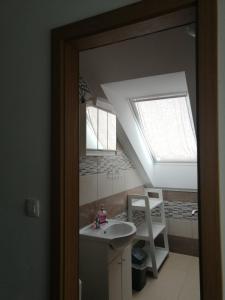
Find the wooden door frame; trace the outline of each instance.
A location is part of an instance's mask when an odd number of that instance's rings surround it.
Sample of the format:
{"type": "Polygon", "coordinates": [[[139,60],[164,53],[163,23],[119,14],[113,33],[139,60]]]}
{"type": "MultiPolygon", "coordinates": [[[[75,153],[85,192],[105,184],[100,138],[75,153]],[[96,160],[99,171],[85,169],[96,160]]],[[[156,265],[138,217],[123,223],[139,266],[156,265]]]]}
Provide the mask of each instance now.
{"type": "Polygon", "coordinates": [[[51,253],[52,261],[52,280],[51,299],[58,300],[78,300],[78,252],[79,236],[78,232],[79,208],[79,100],[78,93],[79,51],[113,43],[189,23],[197,10],[197,106],[198,150],[199,166],[198,170],[199,190],[200,265],[201,277],[201,299],[208,300],[222,300],[222,283],[219,205],[218,137],[218,121],[217,102],[218,98],[217,85],[217,1],[205,0],[158,0],[156,1],[144,1],[58,28],[52,31],[52,176],[52,249],[51,253]]]}

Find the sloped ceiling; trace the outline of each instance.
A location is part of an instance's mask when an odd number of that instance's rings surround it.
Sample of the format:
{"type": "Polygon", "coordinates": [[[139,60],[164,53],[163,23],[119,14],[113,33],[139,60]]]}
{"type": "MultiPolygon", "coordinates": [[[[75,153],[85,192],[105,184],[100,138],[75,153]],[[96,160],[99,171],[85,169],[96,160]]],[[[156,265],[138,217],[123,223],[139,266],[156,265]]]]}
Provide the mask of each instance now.
{"type": "Polygon", "coordinates": [[[104,93],[101,88],[101,84],[145,77],[156,75],[185,71],[190,98],[192,108],[194,123],[196,119],[196,88],[195,84],[196,76],[195,71],[196,67],[195,62],[195,39],[188,35],[186,26],[177,28],[153,34],[139,38],[118,43],[107,46],[80,52],[80,73],[88,83],[91,89],[96,96],[105,97],[104,93]]]}
{"type": "Polygon", "coordinates": [[[139,98],[153,95],[166,94],[182,93],[186,94],[188,92],[187,87],[185,73],[183,72],[179,72],[177,73],[173,73],[147,77],[123,81],[103,84],[102,87],[105,94],[116,111],[117,117],[143,168],[148,177],[148,182],[156,187],[195,189],[197,188],[197,163],[187,164],[155,163],[152,158],[147,145],[135,117],[129,100],[133,98],[139,98]]]}

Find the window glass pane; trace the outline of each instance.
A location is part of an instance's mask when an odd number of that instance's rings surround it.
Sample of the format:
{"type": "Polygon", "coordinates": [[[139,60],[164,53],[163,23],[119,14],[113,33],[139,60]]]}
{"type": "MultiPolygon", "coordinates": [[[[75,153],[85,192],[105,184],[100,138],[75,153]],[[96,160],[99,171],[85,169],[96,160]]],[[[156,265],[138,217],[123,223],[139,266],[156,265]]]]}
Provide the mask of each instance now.
{"type": "Polygon", "coordinates": [[[105,150],[107,150],[107,112],[100,109],[98,111],[98,149],[105,150]]]}
{"type": "Polygon", "coordinates": [[[115,150],[116,152],[116,116],[110,113],[108,113],[108,150],[115,150]]]}
{"type": "Polygon", "coordinates": [[[140,101],[135,102],[143,132],[150,149],[156,161],[181,162],[196,162],[197,158],[197,150],[196,141],[191,112],[187,105],[186,98],[184,97],[177,97],[175,98],[169,98],[156,100],[140,101]]]}
{"type": "Polygon", "coordinates": [[[92,149],[97,150],[97,109],[94,107],[87,107],[86,110],[86,148],[88,149],[92,149]]]}

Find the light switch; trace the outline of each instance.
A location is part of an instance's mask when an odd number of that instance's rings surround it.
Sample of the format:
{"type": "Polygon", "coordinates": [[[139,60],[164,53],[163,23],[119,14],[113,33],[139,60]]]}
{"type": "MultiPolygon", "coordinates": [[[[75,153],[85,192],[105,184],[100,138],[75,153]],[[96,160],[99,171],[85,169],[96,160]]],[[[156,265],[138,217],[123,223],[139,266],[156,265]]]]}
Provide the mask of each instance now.
{"type": "Polygon", "coordinates": [[[39,200],[31,199],[26,199],[25,202],[25,207],[26,215],[30,217],[39,217],[40,215],[40,207],[39,200]]]}

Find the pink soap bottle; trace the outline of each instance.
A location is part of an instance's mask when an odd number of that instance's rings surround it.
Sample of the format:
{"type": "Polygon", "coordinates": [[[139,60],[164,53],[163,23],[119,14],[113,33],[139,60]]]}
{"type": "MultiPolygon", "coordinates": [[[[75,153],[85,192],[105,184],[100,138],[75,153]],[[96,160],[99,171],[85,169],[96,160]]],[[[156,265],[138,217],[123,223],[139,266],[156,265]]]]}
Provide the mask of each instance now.
{"type": "Polygon", "coordinates": [[[98,213],[99,220],[100,224],[107,223],[106,216],[107,218],[107,213],[103,206],[102,205],[98,213]]]}

